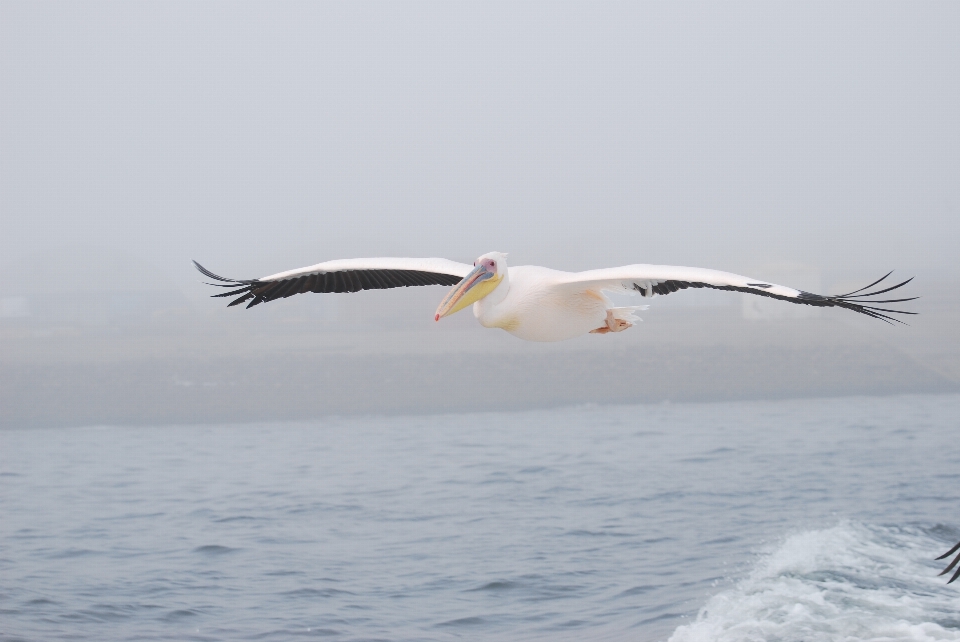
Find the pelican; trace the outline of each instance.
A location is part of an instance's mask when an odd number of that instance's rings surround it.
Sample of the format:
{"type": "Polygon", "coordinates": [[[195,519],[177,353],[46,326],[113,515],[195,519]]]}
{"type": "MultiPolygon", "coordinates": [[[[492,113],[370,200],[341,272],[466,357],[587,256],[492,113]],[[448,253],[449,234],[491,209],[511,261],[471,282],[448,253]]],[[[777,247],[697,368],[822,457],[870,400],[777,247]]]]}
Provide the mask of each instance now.
{"type": "Polygon", "coordinates": [[[616,307],[605,292],[638,294],[645,298],[667,295],[687,288],[708,288],[748,293],[804,305],[845,308],[889,323],[903,323],[890,314],[917,314],[874,305],[910,301],[919,297],[879,300],[871,298],[898,289],[912,280],[871,292],[893,272],[865,287],[843,295],[823,296],[753,278],[715,270],[691,267],[641,264],[579,272],[566,272],[538,266],[508,267],[505,253],[491,252],[481,256],[471,265],[438,258],[378,258],[335,260],[250,280],[228,279],[215,274],[194,261],[195,267],[205,276],[218,282],[208,284],[230,289],[213,297],[236,297],[227,307],[247,303],[246,308],[303,293],[355,292],[361,290],[433,285],[454,286],[439,304],[434,316],[436,322],[471,305],[475,316],[483,327],[500,328],[524,340],[546,342],[561,341],[589,333],[602,334],[622,332],[639,320],[633,313],[648,306],[616,307]]]}

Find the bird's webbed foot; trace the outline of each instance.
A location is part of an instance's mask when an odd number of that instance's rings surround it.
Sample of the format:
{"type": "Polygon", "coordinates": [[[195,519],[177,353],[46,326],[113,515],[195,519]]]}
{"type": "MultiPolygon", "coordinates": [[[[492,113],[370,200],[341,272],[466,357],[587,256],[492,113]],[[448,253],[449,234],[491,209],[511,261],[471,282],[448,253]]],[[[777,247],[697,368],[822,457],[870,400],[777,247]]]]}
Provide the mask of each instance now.
{"type": "Polygon", "coordinates": [[[605,325],[590,331],[590,333],[605,334],[611,332],[620,332],[632,327],[633,324],[622,319],[614,318],[613,311],[608,309],[606,312],[606,318],[605,325]]]}

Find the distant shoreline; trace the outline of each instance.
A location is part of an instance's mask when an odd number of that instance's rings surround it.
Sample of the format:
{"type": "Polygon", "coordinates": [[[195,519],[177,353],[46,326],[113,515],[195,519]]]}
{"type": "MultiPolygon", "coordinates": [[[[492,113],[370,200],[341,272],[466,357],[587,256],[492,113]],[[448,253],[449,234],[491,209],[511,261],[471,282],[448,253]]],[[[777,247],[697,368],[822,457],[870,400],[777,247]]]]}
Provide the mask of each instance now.
{"type": "Polygon", "coordinates": [[[188,424],[302,420],[339,415],[429,414],[486,411],[514,411],[592,403],[607,404],[714,401],[960,392],[960,385],[932,367],[901,353],[864,346],[775,348],[765,347],[630,348],[617,351],[560,351],[551,353],[399,355],[292,354],[205,358],[147,359],[95,363],[0,363],[0,428],[59,426],[188,424]]]}

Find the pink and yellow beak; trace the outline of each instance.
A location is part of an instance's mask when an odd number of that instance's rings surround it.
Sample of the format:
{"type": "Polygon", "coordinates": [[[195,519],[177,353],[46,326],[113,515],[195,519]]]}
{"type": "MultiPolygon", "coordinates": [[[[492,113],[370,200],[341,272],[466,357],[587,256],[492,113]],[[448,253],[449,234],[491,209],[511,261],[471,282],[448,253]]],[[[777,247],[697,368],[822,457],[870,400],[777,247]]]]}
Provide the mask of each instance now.
{"type": "Polygon", "coordinates": [[[435,321],[439,321],[439,319],[457,312],[486,296],[495,289],[503,278],[490,270],[481,262],[451,290],[438,307],[435,316],[435,321]]]}

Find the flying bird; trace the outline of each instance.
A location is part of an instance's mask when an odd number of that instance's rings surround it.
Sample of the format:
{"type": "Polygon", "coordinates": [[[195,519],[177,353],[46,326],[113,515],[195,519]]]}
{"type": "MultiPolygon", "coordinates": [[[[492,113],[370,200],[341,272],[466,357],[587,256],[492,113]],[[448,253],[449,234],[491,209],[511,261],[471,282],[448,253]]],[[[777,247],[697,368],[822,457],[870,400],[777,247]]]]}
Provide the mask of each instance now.
{"type": "Polygon", "coordinates": [[[624,331],[639,320],[633,312],[648,306],[616,307],[605,292],[638,294],[645,298],[666,295],[688,288],[707,288],[740,292],[806,305],[843,308],[891,323],[903,323],[891,315],[916,313],[876,306],[914,300],[918,297],[877,300],[873,297],[896,290],[913,279],[874,291],[891,273],[865,287],[843,295],[823,296],[727,272],[691,267],[640,264],[579,272],[567,272],[536,266],[508,267],[505,253],[493,252],[482,255],[471,265],[438,258],[378,258],[335,260],[250,280],[228,279],[215,274],[194,261],[196,268],[218,286],[229,290],[213,297],[235,297],[228,306],[246,303],[246,308],[303,293],[355,292],[362,290],[434,285],[453,286],[434,313],[436,322],[473,304],[474,315],[483,327],[502,329],[524,340],[548,342],[565,340],[589,333],[603,334],[624,331]]]}
{"type": "MultiPolygon", "coordinates": [[[[957,555],[942,572],[937,575],[941,576],[951,571],[960,561],[960,543],[958,543],[945,553],[936,559],[938,560],[942,560],[956,553],[957,555]]],[[[947,583],[949,584],[955,581],[960,575],[960,569],[959,567],[947,583]]]]}

